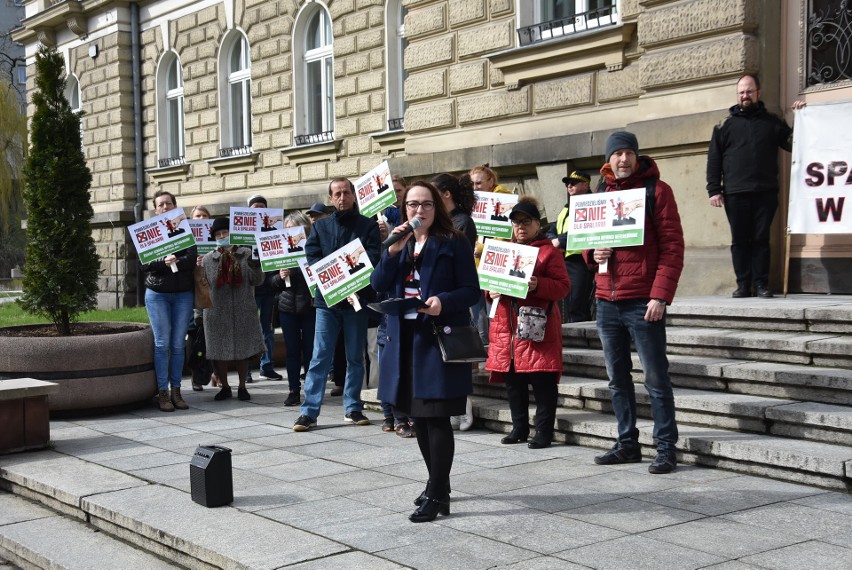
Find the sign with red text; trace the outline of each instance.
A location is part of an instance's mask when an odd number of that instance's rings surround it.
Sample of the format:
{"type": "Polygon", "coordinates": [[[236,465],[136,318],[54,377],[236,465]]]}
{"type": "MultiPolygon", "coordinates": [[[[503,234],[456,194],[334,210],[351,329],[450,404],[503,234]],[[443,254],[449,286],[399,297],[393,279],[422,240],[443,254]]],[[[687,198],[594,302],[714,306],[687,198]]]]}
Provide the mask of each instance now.
{"type": "Polygon", "coordinates": [[[796,111],[790,182],[788,218],[788,234],[852,234],[852,214],[845,207],[846,199],[852,200],[852,102],[842,102],[807,106],[796,111]]]}
{"type": "Polygon", "coordinates": [[[487,240],[484,246],[478,270],[480,287],[484,290],[494,291],[513,297],[526,298],[529,287],[529,281],[533,274],[538,254],[538,248],[531,246],[493,240],[487,240]]]}
{"type": "Polygon", "coordinates": [[[188,223],[195,239],[199,257],[205,255],[216,248],[216,244],[210,234],[210,228],[214,220],[212,219],[189,219],[188,223]]]}
{"type": "Polygon", "coordinates": [[[133,242],[142,263],[148,263],[195,245],[195,241],[183,209],[177,208],[128,227],[133,242]]]}
{"type": "Polygon", "coordinates": [[[301,257],[297,259],[298,266],[308,285],[312,297],[316,295],[317,291],[317,282],[316,277],[307,261],[307,257],[301,257]]]}
{"type": "Polygon", "coordinates": [[[230,207],[230,224],[229,229],[230,244],[252,246],[256,245],[255,235],[282,230],[283,228],[283,208],[244,208],[230,207]]]}
{"type": "Polygon", "coordinates": [[[256,244],[261,267],[264,272],[288,268],[294,268],[298,266],[298,258],[305,258],[306,231],[302,226],[296,226],[278,231],[256,234],[256,244]]]}
{"type": "Polygon", "coordinates": [[[382,211],[387,207],[394,204],[396,200],[396,195],[393,188],[392,179],[387,161],[384,161],[354,182],[356,197],[360,213],[368,218],[382,211]]]}
{"type": "Polygon", "coordinates": [[[572,196],[568,213],[567,250],[591,249],[601,247],[622,247],[642,245],[644,241],[646,188],[632,189],[610,192],[572,196]]]}
{"type": "Polygon", "coordinates": [[[332,306],[368,285],[373,271],[373,267],[360,240],[356,239],[317,262],[309,266],[315,276],[318,288],[328,306],[332,306]]]}
{"type": "Polygon", "coordinates": [[[512,227],[509,218],[509,214],[513,206],[518,202],[519,196],[512,194],[485,192],[475,192],[476,199],[471,215],[479,236],[510,239],[512,235],[512,227]]]}

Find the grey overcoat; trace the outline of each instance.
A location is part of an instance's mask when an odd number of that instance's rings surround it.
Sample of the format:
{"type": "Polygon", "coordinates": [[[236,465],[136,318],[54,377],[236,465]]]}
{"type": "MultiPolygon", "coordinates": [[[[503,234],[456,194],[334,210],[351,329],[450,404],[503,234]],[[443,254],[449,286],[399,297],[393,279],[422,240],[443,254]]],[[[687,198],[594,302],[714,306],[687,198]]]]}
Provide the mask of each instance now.
{"type": "Polygon", "coordinates": [[[250,264],[251,249],[238,246],[234,254],[240,264],[242,275],[242,283],[235,287],[225,284],[217,288],[216,283],[221,252],[214,250],[205,255],[202,261],[202,266],[209,282],[213,307],[204,310],[203,320],[208,360],[241,360],[255,356],[265,350],[254,292],[255,286],[263,283],[264,275],[257,261],[250,264]]]}

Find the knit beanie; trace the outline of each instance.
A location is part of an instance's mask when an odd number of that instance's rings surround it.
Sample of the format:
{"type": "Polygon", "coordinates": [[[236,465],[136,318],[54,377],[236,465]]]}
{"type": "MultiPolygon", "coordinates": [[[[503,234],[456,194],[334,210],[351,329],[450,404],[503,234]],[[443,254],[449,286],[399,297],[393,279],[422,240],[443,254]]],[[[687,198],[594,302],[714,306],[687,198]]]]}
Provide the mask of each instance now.
{"type": "Polygon", "coordinates": [[[264,207],[268,207],[268,203],[264,195],[257,194],[250,197],[247,201],[247,205],[250,207],[256,203],[262,203],[264,207]]]}
{"type": "Polygon", "coordinates": [[[618,131],[610,135],[606,143],[606,148],[605,161],[608,162],[613,153],[622,149],[631,149],[638,157],[639,153],[638,142],[636,136],[632,133],[625,131],[618,131]]]}

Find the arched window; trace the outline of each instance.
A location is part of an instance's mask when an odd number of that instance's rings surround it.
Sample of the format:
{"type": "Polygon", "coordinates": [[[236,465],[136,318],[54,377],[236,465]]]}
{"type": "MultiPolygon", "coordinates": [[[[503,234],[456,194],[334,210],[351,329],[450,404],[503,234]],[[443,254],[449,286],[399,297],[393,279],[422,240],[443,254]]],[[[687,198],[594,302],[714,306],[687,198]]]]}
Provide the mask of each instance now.
{"type": "Polygon", "coordinates": [[[296,76],[298,83],[295,90],[297,119],[296,124],[296,145],[332,140],[334,124],[333,77],[333,39],[331,19],[326,8],[318,3],[311,3],[306,6],[297,18],[294,36],[294,53],[296,61],[296,76]]]}
{"type": "Polygon", "coordinates": [[[386,8],[386,28],[387,62],[386,66],[387,72],[387,107],[388,131],[402,130],[404,113],[407,106],[404,99],[404,82],[407,76],[404,69],[403,60],[404,50],[407,44],[404,31],[404,9],[402,5],[402,0],[388,0],[386,8]]]}
{"type": "Polygon", "coordinates": [[[231,30],[224,38],[219,54],[220,86],[221,144],[220,156],[229,156],[250,153],[252,141],[251,124],[251,67],[249,45],[246,37],[240,30],[231,30]]]}
{"type": "Polygon", "coordinates": [[[157,74],[157,100],[158,142],[159,167],[172,166],[184,163],[184,102],[182,68],[179,59],[175,53],[170,51],[161,58],[157,74]]]}
{"type": "Polygon", "coordinates": [[[79,113],[82,109],[82,104],[79,83],[78,79],[73,74],[69,74],[66,79],[66,84],[64,94],[70,105],[72,112],[79,113]]]}

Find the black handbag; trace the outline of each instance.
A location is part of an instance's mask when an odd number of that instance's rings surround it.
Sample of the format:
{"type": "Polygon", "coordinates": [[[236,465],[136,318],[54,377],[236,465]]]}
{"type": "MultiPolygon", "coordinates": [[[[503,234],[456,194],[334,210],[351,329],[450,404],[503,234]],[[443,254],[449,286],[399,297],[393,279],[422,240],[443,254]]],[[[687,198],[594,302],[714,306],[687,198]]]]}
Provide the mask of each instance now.
{"type": "Polygon", "coordinates": [[[473,363],[486,361],[487,352],[479,335],[479,332],[473,325],[438,325],[433,323],[433,329],[444,363],[473,363]]]}

